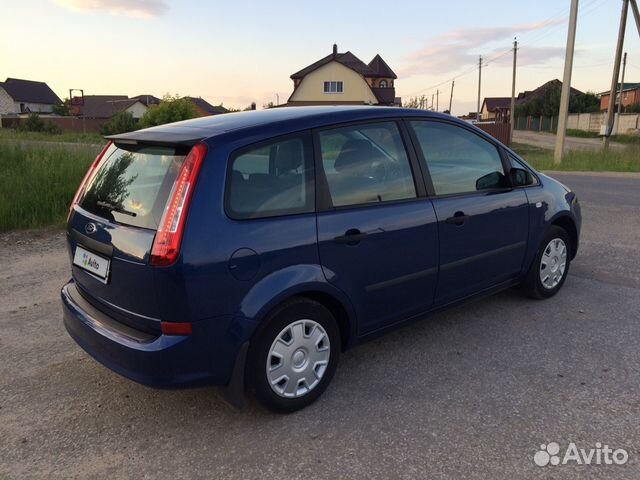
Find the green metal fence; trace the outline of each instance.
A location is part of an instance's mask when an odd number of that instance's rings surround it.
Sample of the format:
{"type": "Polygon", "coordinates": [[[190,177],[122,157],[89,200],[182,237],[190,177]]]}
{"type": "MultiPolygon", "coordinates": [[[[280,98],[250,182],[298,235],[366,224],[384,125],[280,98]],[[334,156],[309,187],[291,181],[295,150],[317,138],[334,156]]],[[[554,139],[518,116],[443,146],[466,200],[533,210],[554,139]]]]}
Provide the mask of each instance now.
{"type": "Polygon", "coordinates": [[[526,117],[516,117],[515,128],[519,130],[525,130],[549,132],[555,133],[557,130],[557,117],[553,116],[548,117],[542,116],[537,117],[531,116],[526,117]]]}

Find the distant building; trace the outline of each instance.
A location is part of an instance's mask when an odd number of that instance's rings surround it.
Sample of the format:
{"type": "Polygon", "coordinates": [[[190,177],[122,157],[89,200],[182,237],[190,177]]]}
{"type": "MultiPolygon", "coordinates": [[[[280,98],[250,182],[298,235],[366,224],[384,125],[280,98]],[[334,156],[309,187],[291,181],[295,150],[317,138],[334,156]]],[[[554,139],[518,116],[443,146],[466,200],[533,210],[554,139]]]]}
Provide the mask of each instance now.
{"type": "MultiPolygon", "coordinates": [[[[636,103],[640,103],[640,83],[633,83],[625,82],[623,87],[622,96],[622,107],[624,108],[636,103]]],[[[600,110],[603,111],[608,110],[610,99],[610,91],[600,92],[600,110]]],[[[615,104],[616,108],[620,101],[620,83],[618,83],[616,89],[615,104]]]]}
{"type": "Polygon", "coordinates": [[[510,111],[511,97],[485,97],[481,109],[481,121],[494,121],[497,123],[508,123],[510,120],[510,111]]]}
{"type": "Polygon", "coordinates": [[[7,78],[5,82],[0,82],[0,114],[50,113],[52,112],[54,106],[62,104],[61,100],[46,83],[38,81],[27,80],[11,78],[7,78]]]}
{"type": "Polygon", "coordinates": [[[212,105],[205,100],[200,97],[183,97],[190,100],[194,103],[199,114],[199,116],[207,116],[220,114],[229,112],[228,110],[221,106],[216,106],[212,105]]]}
{"type": "Polygon", "coordinates": [[[160,104],[162,100],[159,98],[152,95],[147,94],[145,95],[138,95],[130,98],[138,100],[148,107],[152,105],[156,105],[160,104]]]}
{"type": "Polygon", "coordinates": [[[71,113],[76,116],[84,118],[103,119],[108,119],[118,113],[125,111],[130,112],[135,119],[141,118],[148,108],[142,101],[136,98],[129,98],[125,95],[84,95],[84,104],[80,105],[76,105],[78,99],[74,98],[72,102],[71,113]]]}
{"type": "MultiPolygon", "coordinates": [[[[543,99],[549,90],[552,89],[560,91],[562,87],[562,82],[557,79],[548,81],[539,87],[531,91],[520,92],[516,98],[516,105],[524,104],[534,99],[543,99]]],[[[570,86],[570,96],[581,95],[584,93],[570,86]]]]}
{"type": "Polygon", "coordinates": [[[335,105],[344,104],[399,105],[402,99],[395,97],[395,88],[394,83],[397,76],[380,55],[376,55],[367,65],[350,52],[339,53],[335,44],[332,53],[291,75],[294,85],[294,89],[286,105],[296,106],[303,105],[335,105]]]}

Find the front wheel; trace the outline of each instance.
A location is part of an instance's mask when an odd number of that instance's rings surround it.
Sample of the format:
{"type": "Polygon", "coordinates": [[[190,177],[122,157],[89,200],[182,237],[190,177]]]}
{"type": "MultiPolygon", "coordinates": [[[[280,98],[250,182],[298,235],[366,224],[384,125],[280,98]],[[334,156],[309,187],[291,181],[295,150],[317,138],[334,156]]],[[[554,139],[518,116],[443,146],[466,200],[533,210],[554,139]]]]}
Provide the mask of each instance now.
{"type": "Polygon", "coordinates": [[[569,237],[564,229],[553,225],[546,234],[543,239],[528,273],[523,283],[523,287],[526,294],[532,298],[541,299],[548,298],[556,294],[560,289],[564,283],[568,274],[570,263],[570,249],[571,247],[569,237]]]}
{"type": "Polygon", "coordinates": [[[331,312],[318,302],[304,298],[297,298],[286,302],[271,315],[252,348],[250,366],[257,398],[264,405],[271,410],[284,413],[292,412],[305,407],[317,399],[328,385],[336,369],[341,347],[339,330],[331,312]]]}

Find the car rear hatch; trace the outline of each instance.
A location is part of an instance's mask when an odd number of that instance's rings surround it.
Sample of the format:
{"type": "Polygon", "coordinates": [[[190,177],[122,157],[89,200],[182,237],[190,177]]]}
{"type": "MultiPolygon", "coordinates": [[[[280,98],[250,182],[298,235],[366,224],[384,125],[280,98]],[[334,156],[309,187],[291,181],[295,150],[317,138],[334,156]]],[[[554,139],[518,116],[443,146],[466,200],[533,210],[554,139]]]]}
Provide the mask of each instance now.
{"type": "MultiPolygon", "coordinates": [[[[185,175],[186,165],[192,164],[192,146],[197,140],[170,143],[135,141],[129,133],[127,138],[115,137],[96,160],[80,188],[72,205],[68,222],[68,235],[73,277],[81,295],[95,307],[128,326],[147,333],[160,335],[161,331],[160,320],[167,320],[157,296],[158,268],[165,268],[175,260],[175,255],[168,261],[157,261],[158,239],[166,238],[160,233],[165,221],[174,222],[182,230],[185,218],[180,219],[183,206],[187,207],[192,185],[181,183],[184,195],[180,198],[176,188],[185,175]],[[171,206],[175,217],[166,219],[171,206]]],[[[205,152],[205,144],[199,144],[205,152]]]]}

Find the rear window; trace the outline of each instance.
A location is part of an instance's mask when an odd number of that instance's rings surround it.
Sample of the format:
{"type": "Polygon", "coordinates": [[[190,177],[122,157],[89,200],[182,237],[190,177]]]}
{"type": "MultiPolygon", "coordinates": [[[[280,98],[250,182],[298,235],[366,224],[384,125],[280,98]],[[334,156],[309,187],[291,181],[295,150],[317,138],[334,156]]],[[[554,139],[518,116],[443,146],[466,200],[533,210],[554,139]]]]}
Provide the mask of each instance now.
{"type": "Polygon", "coordinates": [[[113,222],[150,229],[157,229],[172,186],[188,153],[188,149],[179,148],[147,146],[143,147],[117,147],[113,144],[106,153],[92,178],[88,184],[85,193],[79,203],[80,207],[89,212],[113,222]]]}

